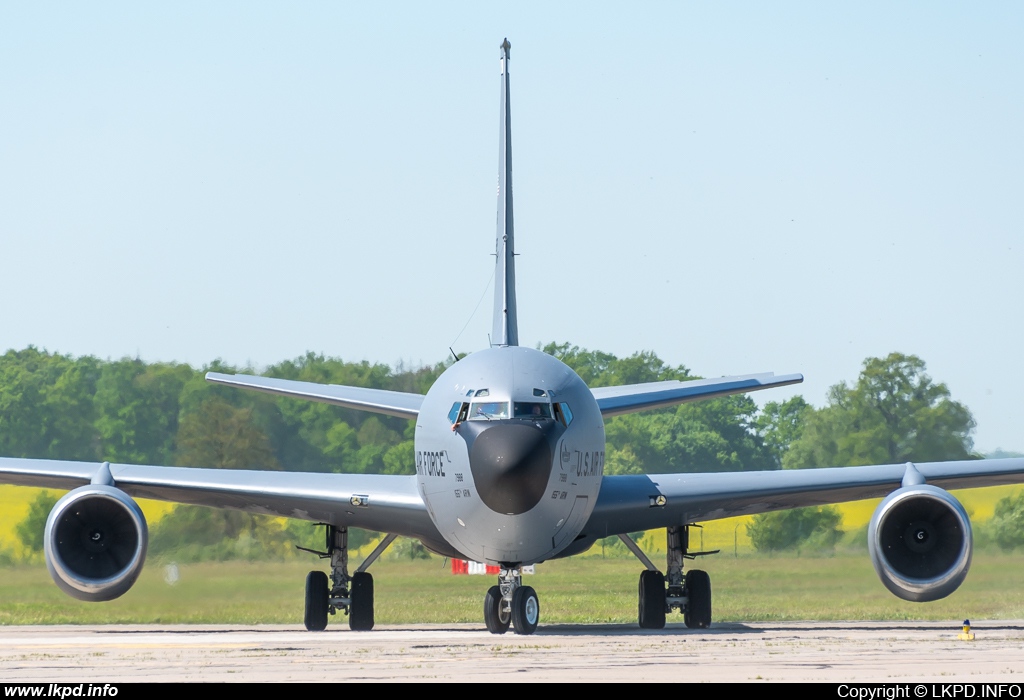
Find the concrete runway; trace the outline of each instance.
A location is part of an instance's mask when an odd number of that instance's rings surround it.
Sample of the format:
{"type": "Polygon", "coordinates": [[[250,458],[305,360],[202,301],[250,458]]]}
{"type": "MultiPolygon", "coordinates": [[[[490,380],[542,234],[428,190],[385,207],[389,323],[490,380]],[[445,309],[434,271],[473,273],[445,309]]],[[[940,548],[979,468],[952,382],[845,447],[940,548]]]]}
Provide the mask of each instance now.
{"type": "Polygon", "coordinates": [[[491,636],[478,625],[383,626],[371,632],[353,633],[342,625],[314,634],[292,626],[16,626],[0,628],[0,680],[41,682],[196,681],[458,681],[483,682],[550,681],[692,681],[1021,682],[1024,677],[1024,621],[979,623],[973,643],[956,640],[960,627],[954,623],[911,622],[777,623],[721,623],[701,632],[670,624],[663,632],[642,631],[631,625],[546,625],[533,636],[491,636]]]}

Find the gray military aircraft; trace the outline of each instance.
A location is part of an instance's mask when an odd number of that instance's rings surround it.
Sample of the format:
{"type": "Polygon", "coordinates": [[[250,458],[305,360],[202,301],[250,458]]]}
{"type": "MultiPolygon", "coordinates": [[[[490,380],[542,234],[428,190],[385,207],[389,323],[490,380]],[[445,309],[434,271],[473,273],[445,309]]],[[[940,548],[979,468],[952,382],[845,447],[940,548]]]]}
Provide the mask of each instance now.
{"type": "Polygon", "coordinates": [[[500,45],[501,111],[495,289],[491,346],[452,364],[425,395],[241,375],[207,374],[211,382],[415,420],[415,476],[264,472],[0,458],[0,482],[71,490],[52,509],[45,528],[45,557],[53,580],[69,595],[87,601],[106,601],[126,593],[140,574],[147,550],[148,526],[133,496],[323,522],[331,574],[313,570],[306,578],[305,623],[308,630],[324,630],[330,613],[345,612],[354,631],[373,628],[373,580],[367,569],[397,536],[413,537],[438,554],[499,565],[498,581],[484,595],[484,619],[489,632],[531,634],[537,629],[541,609],[535,589],[522,583],[522,566],[584,552],[602,537],[619,536],[641,562],[638,617],[641,628],[663,628],[667,613],[678,609],[688,627],[707,628],[712,619],[710,579],[701,569],[684,570],[684,561],[703,553],[689,550],[689,529],[700,521],[885,496],[869,523],[869,554],[884,585],[903,600],[928,601],[949,595],[964,581],[972,556],[971,524],[961,504],[945,490],[1024,482],[1024,459],[931,463],[783,471],[604,476],[605,417],[802,382],[802,376],[765,374],[592,388],[557,358],[519,345],[515,288],[508,42],[500,45]],[[387,532],[379,546],[351,574],[348,562],[348,527],[387,532]],[[668,546],[665,572],[659,570],[625,532],[666,528],[668,546]]]}

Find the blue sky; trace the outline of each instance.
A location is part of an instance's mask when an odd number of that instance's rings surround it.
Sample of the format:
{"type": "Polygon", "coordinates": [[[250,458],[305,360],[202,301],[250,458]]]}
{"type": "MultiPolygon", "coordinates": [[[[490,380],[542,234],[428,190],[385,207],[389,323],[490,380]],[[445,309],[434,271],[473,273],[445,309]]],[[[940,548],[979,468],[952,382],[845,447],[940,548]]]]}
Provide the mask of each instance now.
{"type": "Polygon", "coordinates": [[[831,383],[854,380],[864,358],[896,351],[918,354],[978,420],[977,448],[1024,449],[1021,302],[1024,297],[1024,44],[1024,6],[1013,3],[863,3],[847,6],[801,3],[534,4],[284,4],[218,3],[48,5],[10,2],[0,6],[0,271],[0,349],[35,345],[67,354],[264,365],[311,350],[352,360],[430,362],[487,345],[491,291],[471,318],[491,275],[496,200],[499,42],[510,38],[520,333],[523,344],[562,340],[623,355],[648,349],[703,376],[769,371],[805,373],[804,386],[758,395],[760,401],[799,393],[820,406],[831,383]]]}

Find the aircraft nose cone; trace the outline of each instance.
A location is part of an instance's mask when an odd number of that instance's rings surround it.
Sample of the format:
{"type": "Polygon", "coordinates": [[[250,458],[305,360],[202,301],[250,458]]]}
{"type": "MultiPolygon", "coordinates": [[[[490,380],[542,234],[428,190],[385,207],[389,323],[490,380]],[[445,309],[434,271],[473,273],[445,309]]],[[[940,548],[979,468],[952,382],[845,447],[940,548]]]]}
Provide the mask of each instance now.
{"type": "Polygon", "coordinates": [[[501,424],[489,426],[479,434],[473,442],[469,452],[470,464],[477,492],[483,502],[495,512],[516,515],[528,511],[538,503],[545,492],[552,466],[552,454],[548,438],[549,426],[542,427],[531,423],[516,424],[501,424]]]}

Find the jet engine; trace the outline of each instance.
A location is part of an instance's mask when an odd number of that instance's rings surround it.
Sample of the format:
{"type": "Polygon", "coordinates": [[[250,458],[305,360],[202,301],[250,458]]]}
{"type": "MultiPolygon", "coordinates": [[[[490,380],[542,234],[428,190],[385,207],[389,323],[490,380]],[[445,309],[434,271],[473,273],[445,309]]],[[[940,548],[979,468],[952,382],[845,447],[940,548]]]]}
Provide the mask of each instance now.
{"type": "Polygon", "coordinates": [[[137,503],[124,492],[112,486],[92,484],[72,490],[57,502],[47,520],[44,537],[45,558],[50,573],[58,587],[71,596],[84,601],[108,601],[123,595],[133,585],[142,569],[148,544],[148,530],[145,518],[137,503]]]}
{"type": "Polygon", "coordinates": [[[932,485],[918,484],[898,489],[883,500],[874,513],[868,527],[868,545],[872,562],[883,584],[894,594],[902,599],[917,602],[926,602],[944,598],[957,589],[967,575],[972,555],[972,532],[968,516],[960,503],[948,492],[932,485]]]}

